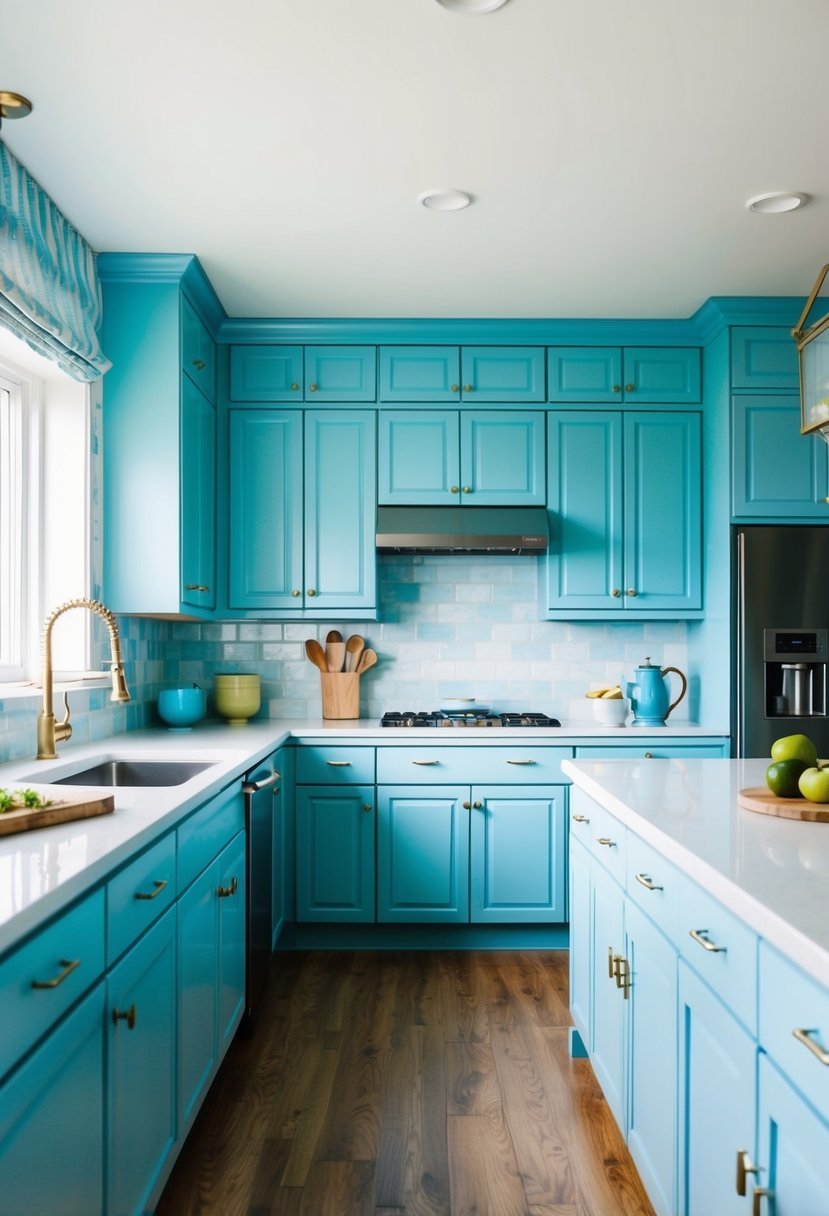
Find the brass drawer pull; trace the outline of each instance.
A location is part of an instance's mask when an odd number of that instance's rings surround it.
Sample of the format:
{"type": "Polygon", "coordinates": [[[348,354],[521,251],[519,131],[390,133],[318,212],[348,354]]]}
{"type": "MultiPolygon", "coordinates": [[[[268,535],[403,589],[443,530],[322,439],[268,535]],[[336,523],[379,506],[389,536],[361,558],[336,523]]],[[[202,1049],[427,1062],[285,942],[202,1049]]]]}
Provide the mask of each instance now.
{"type": "Polygon", "coordinates": [[[707,937],[708,929],[699,930],[691,929],[688,935],[708,952],[726,952],[728,948],[716,944],[707,937]]]}
{"type": "Polygon", "coordinates": [[[117,1009],[113,1009],[112,1019],[115,1026],[119,1020],[125,1020],[127,1024],[127,1028],[130,1030],[134,1029],[136,1022],[136,1007],[134,1003],[126,1010],[121,1012],[117,1009]]]}
{"type": "Polygon", "coordinates": [[[537,762],[533,759],[507,759],[506,763],[511,765],[526,766],[534,766],[537,762]]]}
{"type": "Polygon", "coordinates": [[[237,879],[235,876],[228,887],[224,887],[220,885],[217,889],[217,894],[219,898],[224,898],[232,896],[236,894],[238,887],[237,879]]]}
{"type": "Polygon", "coordinates": [[[608,976],[610,979],[614,979],[615,969],[615,960],[617,956],[614,955],[612,947],[608,947],[608,976]]]}
{"type": "Polygon", "coordinates": [[[794,1029],[792,1032],[794,1037],[808,1048],[811,1053],[825,1066],[829,1066],[829,1052],[820,1045],[812,1036],[818,1033],[815,1029],[794,1029]]]}
{"type": "Polygon", "coordinates": [[[154,890],[150,893],[140,892],[136,892],[134,898],[137,900],[142,900],[146,901],[153,900],[158,897],[168,884],[168,880],[154,880],[154,890]]]}
{"type": "Polygon", "coordinates": [[[413,765],[422,766],[432,766],[439,765],[440,761],[435,759],[423,760],[419,760],[415,759],[411,761],[413,765]]]}
{"type": "Polygon", "coordinates": [[[352,761],[342,760],[327,760],[326,763],[328,766],[335,767],[347,767],[351,766],[352,761]]]}
{"type": "Polygon", "coordinates": [[[209,586],[201,584],[186,584],[186,590],[191,591],[203,592],[205,593],[209,592],[209,586]]]}
{"type": "Polygon", "coordinates": [[[590,822],[588,817],[583,815],[577,815],[575,813],[572,817],[573,821],[579,823],[588,823],[590,822]]]}
{"type": "Polygon", "coordinates": [[[623,995],[625,1000],[629,999],[629,990],[631,985],[630,974],[630,969],[628,961],[625,957],[616,955],[614,958],[614,975],[617,988],[623,990],[623,995]]]}
{"type": "Polygon", "coordinates": [[[53,989],[59,986],[80,964],[80,960],[72,960],[60,959],[59,964],[63,970],[55,977],[48,981],[44,981],[34,980],[30,982],[33,989],[53,989]]]}
{"type": "Polygon", "coordinates": [[[649,875],[642,873],[635,873],[635,880],[648,890],[651,891],[661,891],[665,889],[662,886],[655,884],[652,880],[649,875]]]}
{"type": "Polygon", "coordinates": [[[761,1216],[761,1204],[763,1197],[772,1198],[774,1193],[772,1189],[766,1188],[755,1188],[753,1193],[752,1216],[761,1216]]]}
{"type": "Polygon", "coordinates": [[[243,794],[253,794],[262,790],[278,784],[281,779],[281,774],[275,770],[269,776],[256,781],[243,783],[242,790],[243,794]]]}
{"type": "Polygon", "coordinates": [[[736,1193],[740,1196],[747,1195],[746,1177],[750,1174],[758,1176],[760,1172],[759,1167],[754,1165],[747,1150],[738,1150],[737,1155],[736,1193]]]}
{"type": "Polygon", "coordinates": [[[598,837],[596,842],[602,845],[608,847],[615,847],[616,843],[615,841],[609,838],[605,837],[598,837]]]}

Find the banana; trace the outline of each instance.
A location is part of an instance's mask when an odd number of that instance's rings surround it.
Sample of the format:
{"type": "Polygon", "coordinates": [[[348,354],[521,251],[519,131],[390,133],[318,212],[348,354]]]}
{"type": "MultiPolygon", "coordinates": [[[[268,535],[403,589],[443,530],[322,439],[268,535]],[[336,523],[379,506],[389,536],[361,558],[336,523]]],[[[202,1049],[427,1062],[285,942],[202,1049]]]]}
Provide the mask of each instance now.
{"type": "Polygon", "coordinates": [[[620,686],[615,686],[614,688],[604,691],[601,695],[601,699],[622,699],[622,692],[620,686]]]}
{"type": "Polygon", "coordinates": [[[622,695],[620,686],[617,684],[610,686],[603,686],[590,690],[585,694],[587,698],[593,699],[600,698],[621,698],[622,695]]]}

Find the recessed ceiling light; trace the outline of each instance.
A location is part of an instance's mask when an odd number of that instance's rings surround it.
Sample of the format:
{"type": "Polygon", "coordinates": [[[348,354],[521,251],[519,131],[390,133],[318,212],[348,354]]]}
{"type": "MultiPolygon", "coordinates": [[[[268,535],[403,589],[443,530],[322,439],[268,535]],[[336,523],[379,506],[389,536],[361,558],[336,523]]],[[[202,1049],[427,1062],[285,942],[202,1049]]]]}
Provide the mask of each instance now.
{"type": "Polygon", "coordinates": [[[455,211],[466,208],[470,205],[472,198],[468,193],[455,189],[439,188],[425,191],[418,196],[418,201],[426,208],[438,211],[455,211]]]}
{"type": "Polygon", "coordinates": [[[763,214],[776,214],[789,212],[803,207],[809,200],[809,195],[804,193],[788,192],[772,192],[758,195],[751,198],[745,203],[746,209],[763,214]]]}
{"type": "Polygon", "coordinates": [[[0,127],[3,119],[11,119],[24,118],[32,112],[32,103],[26,98],[16,92],[0,90],[0,127]]]}
{"type": "Polygon", "coordinates": [[[485,14],[496,10],[505,4],[508,0],[436,0],[439,4],[451,11],[466,14],[485,14]]]}

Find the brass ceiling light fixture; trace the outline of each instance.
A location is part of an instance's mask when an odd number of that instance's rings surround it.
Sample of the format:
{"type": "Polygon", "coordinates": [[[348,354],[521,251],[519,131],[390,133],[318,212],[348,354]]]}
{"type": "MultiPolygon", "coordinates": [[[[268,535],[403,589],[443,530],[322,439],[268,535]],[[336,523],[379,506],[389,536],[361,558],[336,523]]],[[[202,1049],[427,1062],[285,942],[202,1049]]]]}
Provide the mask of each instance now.
{"type": "Polygon", "coordinates": [[[32,112],[33,107],[31,102],[21,94],[11,91],[0,90],[0,128],[3,120],[25,118],[32,112]]]}
{"type": "Polygon", "coordinates": [[[801,404],[801,434],[819,433],[829,444],[829,312],[825,313],[806,327],[807,320],[814,307],[829,272],[829,264],[825,264],[820,271],[796,326],[790,331],[798,349],[801,404]]]}

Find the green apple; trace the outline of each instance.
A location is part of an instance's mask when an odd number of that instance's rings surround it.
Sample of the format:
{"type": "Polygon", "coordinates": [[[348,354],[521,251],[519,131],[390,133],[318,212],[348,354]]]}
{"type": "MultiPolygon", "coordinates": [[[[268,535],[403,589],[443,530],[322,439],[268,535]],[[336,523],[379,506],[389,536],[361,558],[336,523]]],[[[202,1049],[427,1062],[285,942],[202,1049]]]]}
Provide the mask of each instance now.
{"type": "Polygon", "coordinates": [[[777,760],[769,765],[766,772],[766,784],[771,791],[780,797],[796,798],[801,796],[798,783],[802,773],[808,769],[808,765],[797,759],[777,760]]]}
{"type": "Polygon", "coordinates": [[[801,794],[811,802],[825,803],[829,802],[829,770],[822,769],[815,767],[809,767],[803,771],[799,779],[798,784],[801,794]]]}
{"type": "Polygon", "coordinates": [[[771,759],[777,761],[796,759],[803,761],[809,767],[817,766],[818,760],[816,747],[808,737],[802,734],[794,734],[779,738],[772,744],[771,753],[771,759]]]}

